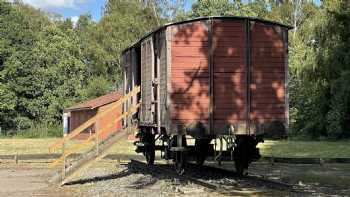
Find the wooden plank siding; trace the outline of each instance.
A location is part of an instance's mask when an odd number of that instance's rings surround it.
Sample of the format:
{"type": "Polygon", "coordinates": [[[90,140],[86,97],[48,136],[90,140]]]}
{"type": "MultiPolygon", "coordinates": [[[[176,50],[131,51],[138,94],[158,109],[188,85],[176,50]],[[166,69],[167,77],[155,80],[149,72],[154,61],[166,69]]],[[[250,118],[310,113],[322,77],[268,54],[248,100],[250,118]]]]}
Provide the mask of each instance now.
{"type": "Polygon", "coordinates": [[[214,114],[214,125],[222,124],[222,122],[233,124],[237,124],[245,121],[246,103],[245,104],[246,96],[246,88],[245,47],[245,20],[226,20],[228,21],[213,20],[213,36],[214,58],[214,114]]]}
{"type": "Polygon", "coordinates": [[[159,40],[158,45],[158,51],[159,65],[160,74],[159,77],[159,86],[160,90],[159,94],[160,98],[159,97],[160,109],[160,118],[161,126],[163,127],[167,127],[169,123],[169,113],[167,109],[167,87],[168,79],[167,81],[168,75],[167,68],[168,64],[167,63],[168,59],[167,54],[167,46],[166,33],[165,31],[161,31],[158,36],[159,40]]]}
{"type": "MultiPolygon", "coordinates": [[[[141,49],[138,55],[140,61],[136,66],[140,72],[141,98],[141,106],[138,118],[141,126],[157,127],[159,117],[161,127],[169,134],[175,134],[190,124],[200,122],[204,124],[206,134],[227,134],[228,128],[233,129],[241,134],[253,134],[260,128],[264,129],[265,125],[277,120],[288,124],[288,40],[287,36],[289,27],[277,23],[250,18],[240,17],[209,17],[165,25],[142,38],[135,44],[123,52],[125,56],[133,48],[141,49]]],[[[129,72],[126,68],[123,72],[129,72]]]]}
{"type": "MultiPolygon", "coordinates": [[[[73,111],[70,112],[70,131],[72,131],[94,116],[105,111],[110,108],[110,106],[114,104],[114,102],[109,104],[108,104],[95,109],[88,109],[73,111]]],[[[102,126],[110,124],[114,120],[122,114],[122,105],[114,110],[112,110],[109,112],[104,116],[98,120],[100,125],[102,126]]],[[[123,122],[119,121],[117,123],[112,125],[108,130],[109,131],[104,132],[102,136],[101,135],[101,140],[105,139],[114,132],[115,132],[122,128],[122,123],[123,122]]],[[[77,136],[74,138],[79,139],[87,139],[90,135],[90,131],[91,129],[91,134],[94,134],[97,129],[95,124],[92,124],[92,125],[77,136]]]]}
{"type": "MultiPolygon", "coordinates": [[[[100,127],[105,127],[116,120],[116,119],[122,115],[122,106],[110,111],[102,117],[99,119],[99,123],[100,127]]],[[[122,121],[118,121],[118,122],[113,124],[107,131],[103,132],[100,139],[103,140],[107,139],[112,133],[119,131],[122,129],[122,121]]],[[[110,108],[114,103],[110,103],[110,104],[102,106],[98,108],[98,113],[102,113],[110,108]]]]}
{"type": "MultiPolygon", "coordinates": [[[[70,111],[70,120],[69,133],[78,127],[86,121],[90,119],[92,117],[96,115],[97,111],[96,109],[88,109],[84,110],[70,111]]],[[[95,127],[96,126],[92,125],[84,131],[78,136],[76,137],[79,139],[83,139],[87,137],[90,133],[90,129],[93,134],[95,131],[95,127]]]]}
{"type": "Polygon", "coordinates": [[[285,85],[285,78],[286,72],[285,67],[286,49],[283,33],[284,29],[278,26],[267,25],[262,23],[256,23],[252,25],[251,40],[251,53],[252,57],[251,61],[252,71],[251,76],[252,79],[250,87],[251,95],[251,104],[252,102],[250,117],[253,122],[264,123],[273,120],[280,120],[285,121],[285,98],[286,94],[285,85]]]}
{"type": "Polygon", "coordinates": [[[141,97],[140,118],[140,122],[141,124],[150,125],[154,124],[154,110],[155,112],[154,105],[151,103],[154,101],[153,88],[153,84],[152,80],[154,79],[154,63],[155,65],[154,54],[153,37],[149,37],[148,39],[144,40],[141,44],[141,97]]]}
{"type": "Polygon", "coordinates": [[[209,50],[208,39],[208,28],[205,21],[195,22],[172,27],[171,54],[171,86],[172,90],[171,95],[171,118],[173,124],[185,124],[197,121],[203,121],[208,120],[209,100],[209,76],[208,69],[209,71],[208,54],[209,50]]]}

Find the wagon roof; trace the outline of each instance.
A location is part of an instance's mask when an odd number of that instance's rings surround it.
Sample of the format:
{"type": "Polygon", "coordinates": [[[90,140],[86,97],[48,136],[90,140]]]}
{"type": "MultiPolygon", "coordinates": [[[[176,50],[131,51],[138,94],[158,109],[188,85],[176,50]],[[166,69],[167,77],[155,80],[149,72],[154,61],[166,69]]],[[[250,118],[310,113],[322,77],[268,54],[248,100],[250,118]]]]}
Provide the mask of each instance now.
{"type": "Polygon", "coordinates": [[[292,29],[292,27],[288,25],[283,24],[278,22],[266,20],[264,19],[254,17],[250,17],[232,16],[210,16],[208,17],[200,17],[192,19],[176,22],[168,23],[157,28],[150,32],[146,34],[141,38],[130,46],[123,50],[122,53],[124,53],[131,48],[137,45],[141,42],[146,38],[152,34],[156,32],[169,26],[181,24],[188,23],[196,21],[214,19],[237,19],[241,20],[243,19],[247,19],[251,21],[255,21],[264,23],[269,24],[276,25],[287,28],[288,29],[292,29]]]}
{"type": "Polygon", "coordinates": [[[121,98],[122,94],[120,91],[116,91],[96,98],[94,99],[88,100],[77,104],[67,108],[63,111],[74,111],[79,110],[94,109],[111,103],[117,101],[121,98]]]}

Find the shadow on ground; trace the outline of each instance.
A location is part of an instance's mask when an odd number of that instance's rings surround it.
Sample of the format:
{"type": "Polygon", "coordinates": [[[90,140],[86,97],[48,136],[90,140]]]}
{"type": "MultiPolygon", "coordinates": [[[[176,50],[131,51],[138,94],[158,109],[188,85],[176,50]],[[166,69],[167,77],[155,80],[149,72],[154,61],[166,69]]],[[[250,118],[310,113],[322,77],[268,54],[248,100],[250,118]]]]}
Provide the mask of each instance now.
{"type": "Polygon", "coordinates": [[[119,172],[107,175],[73,181],[65,184],[66,185],[80,185],[90,183],[97,184],[95,183],[106,181],[114,181],[118,179],[127,178],[134,180],[124,187],[131,189],[145,189],[156,186],[158,182],[167,182],[170,186],[183,187],[190,187],[194,185],[200,186],[213,193],[217,193],[223,195],[259,195],[287,195],[291,193],[301,193],[293,190],[292,187],[286,184],[281,184],[267,181],[258,177],[253,177],[251,176],[243,178],[238,176],[235,172],[220,169],[216,169],[206,166],[201,167],[191,164],[187,165],[187,170],[184,177],[178,176],[172,172],[174,171],[172,164],[158,164],[155,166],[149,166],[144,163],[137,163],[132,161],[123,165],[125,169],[119,172]],[[130,178],[137,174],[142,176],[135,179],[130,178]],[[191,177],[190,180],[185,177],[191,177]]]}

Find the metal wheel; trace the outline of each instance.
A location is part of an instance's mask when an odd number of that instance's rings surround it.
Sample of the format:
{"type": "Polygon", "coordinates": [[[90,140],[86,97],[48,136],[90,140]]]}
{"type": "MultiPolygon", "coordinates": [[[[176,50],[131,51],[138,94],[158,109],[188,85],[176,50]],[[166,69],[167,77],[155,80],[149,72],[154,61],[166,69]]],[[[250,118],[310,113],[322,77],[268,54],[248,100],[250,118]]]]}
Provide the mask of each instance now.
{"type": "Polygon", "coordinates": [[[142,140],[145,144],[144,155],[146,159],[146,161],[148,165],[152,165],[154,164],[155,156],[155,136],[153,134],[149,133],[145,133],[145,135],[142,140]]]}
{"type": "Polygon", "coordinates": [[[240,176],[244,176],[248,175],[248,155],[247,145],[248,147],[247,141],[243,138],[237,139],[238,141],[237,146],[234,151],[234,159],[236,171],[240,176]]]}
{"type": "Polygon", "coordinates": [[[148,165],[152,165],[154,164],[155,156],[155,146],[153,145],[154,146],[150,146],[145,149],[145,153],[144,153],[146,160],[146,161],[148,165]]]}
{"type": "Polygon", "coordinates": [[[204,163],[206,159],[208,152],[208,145],[210,142],[209,140],[209,143],[207,139],[196,139],[195,142],[195,146],[196,152],[195,161],[197,165],[202,166],[204,163]]]}

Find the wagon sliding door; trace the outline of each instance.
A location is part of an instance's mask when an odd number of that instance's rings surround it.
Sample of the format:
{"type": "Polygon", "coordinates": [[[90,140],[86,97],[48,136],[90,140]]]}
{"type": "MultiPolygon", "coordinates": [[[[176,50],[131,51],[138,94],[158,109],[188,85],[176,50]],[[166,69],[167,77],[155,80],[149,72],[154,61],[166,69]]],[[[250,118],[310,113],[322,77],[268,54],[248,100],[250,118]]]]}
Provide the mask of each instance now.
{"type": "Polygon", "coordinates": [[[142,101],[141,99],[140,118],[140,124],[143,125],[150,125],[154,124],[154,118],[155,108],[153,104],[152,105],[154,99],[153,90],[152,80],[154,79],[154,57],[153,38],[151,37],[142,42],[141,47],[141,95],[142,101]]]}
{"type": "MultiPolygon", "coordinates": [[[[132,91],[136,84],[140,83],[139,82],[137,78],[138,73],[137,68],[138,68],[137,61],[137,55],[135,49],[130,49],[124,53],[122,57],[122,63],[124,71],[123,73],[124,77],[123,84],[123,94],[125,95],[132,91]]],[[[131,106],[137,103],[137,95],[127,99],[123,104],[123,106],[122,111],[125,112],[129,111],[131,106]]],[[[123,121],[123,125],[127,127],[127,121],[124,117],[123,121]]]]}

